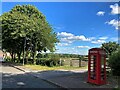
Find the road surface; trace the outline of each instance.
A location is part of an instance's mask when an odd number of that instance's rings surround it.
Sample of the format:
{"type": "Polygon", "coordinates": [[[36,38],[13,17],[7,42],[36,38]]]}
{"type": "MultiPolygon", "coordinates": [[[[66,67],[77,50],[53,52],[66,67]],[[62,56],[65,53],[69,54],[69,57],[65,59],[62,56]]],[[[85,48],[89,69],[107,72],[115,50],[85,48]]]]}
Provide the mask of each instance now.
{"type": "Polygon", "coordinates": [[[55,85],[51,83],[45,81],[39,78],[37,78],[32,75],[28,73],[25,73],[19,70],[5,64],[3,64],[2,67],[2,88],[48,88],[60,90],[60,87],[58,87],[55,85]]]}

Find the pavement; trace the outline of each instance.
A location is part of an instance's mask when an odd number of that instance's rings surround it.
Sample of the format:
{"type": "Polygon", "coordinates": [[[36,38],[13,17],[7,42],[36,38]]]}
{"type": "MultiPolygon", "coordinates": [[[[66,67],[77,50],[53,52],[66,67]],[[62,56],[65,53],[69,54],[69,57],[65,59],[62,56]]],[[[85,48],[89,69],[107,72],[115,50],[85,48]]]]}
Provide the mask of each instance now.
{"type": "Polygon", "coordinates": [[[73,88],[102,88],[106,89],[104,88],[108,89],[109,88],[111,90],[111,89],[116,87],[116,81],[115,81],[111,79],[108,80],[106,85],[100,85],[100,86],[88,83],[87,82],[87,71],[86,69],[78,70],[56,70],[52,71],[54,70],[50,71],[34,71],[30,69],[26,68],[23,68],[22,66],[10,64],[11,66],[22,71],[26,73],[28,73],[36,77],[48,82],[56,85],[62,88],[65,88],[71,90],[73,88]]]}

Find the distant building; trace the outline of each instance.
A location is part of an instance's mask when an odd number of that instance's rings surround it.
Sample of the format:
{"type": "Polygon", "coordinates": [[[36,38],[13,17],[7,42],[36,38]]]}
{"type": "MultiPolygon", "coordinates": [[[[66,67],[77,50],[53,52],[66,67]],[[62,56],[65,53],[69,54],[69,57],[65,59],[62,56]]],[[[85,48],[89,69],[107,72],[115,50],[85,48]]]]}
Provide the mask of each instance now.
{"type": "Polygon", "coordinates": [[[0,62],[4,61],[3,58],[3,53],[0,49],[0,62]]]}
{"type": "Polygon", "coordinates": [[[0,52],[0,57],[6,58],[4,57],[10,57],[11,59],[11,56],[9,52],[3,52],[1,49],[0,52]]]}
{"type": "Polygon", "coordinates": [[[0,57],[3,57],[3,53],[0,49],[0,57]]]}

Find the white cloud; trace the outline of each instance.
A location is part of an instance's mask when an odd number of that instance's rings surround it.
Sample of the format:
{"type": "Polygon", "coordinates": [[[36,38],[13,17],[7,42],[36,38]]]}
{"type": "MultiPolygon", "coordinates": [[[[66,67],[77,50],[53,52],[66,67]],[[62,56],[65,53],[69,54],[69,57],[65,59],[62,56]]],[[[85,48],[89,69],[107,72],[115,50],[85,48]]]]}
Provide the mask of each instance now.
{"type": "Polygon", "coordinates": [[[91,37],[88,39],[92,40],[96,39],[96,37],[91,37]]]}
{"type": "Polygon", "coordinates": [[[68,42],[69,43],[73,43],[75,41],[91,41],[92,38],[87,38],[83,35],[81,35],[75,36],[74,34],[65,32],[62,32],[57,34],[60,38],[60,41],[68,42]]]}
{"type": "MultiPolygon", "coordinates": [[[[58,46],[69,46],[69,45],[72,45],[72,44],[74,41],[87,41],[93,43],[93,44],[99,44],[99,45],[103,43],[105,43],[108,38],[107,36],[102,36],[102,37],[96,38],[96,37],[89,37],[89,38],[85,37],[84,35],[75,35],[71,33],[63,32],[57,34],[59,38],[61,43],[58,44],[58,46]]],[[[88,49],[92,47],[89,47],[89,46],[76,46],[75,48],[77,49],[77,48],[85,48],[88,49]]],[[[74,45],[74,44],[73,44],[74,45]]]]}
{"type": "Polygon", "coordinates": [[[101,44],[107,42],[104,40],[97,40],[95,41],[91,41],[91,43],[97,44],[101,44]]]}
{"type": "Polygon", "coordinates": [[[75,46],[78,48],[88,48],[89,49],[91,47],[87,46],[75,46]]]}
{"type": "Polygon", "coordinates": [[[75,36],[73,34],[65,32],[61,32],[60,34],[59,31],[57,35],[63,37],[68,37],[75,36]]]}
{"type": "Polygon", "coordinates": [[[71,48],[73,50],[76,48],[71,48]]]}
{"type": "Polygon", "coordinates": [[[61,27],[53,27],[56,29],[61,29],[61,27]]]}
{"type": "Polygon", "coordinates": [[[104,36],[105,37],[101,37],[98,39],[104,40],[108,39],[108,37],[104,36]]]}
{"type": "Polygon", "coordinates": [[[59,26],[54,26],[54,29],[60,30],[66,28],[62,25],[57,25],[59,26]]]}
{"type": "Polygon", "coordinates": [[[110,5],[111,10],[112,8],[111,14],[115,15],[116,14],[120,14],[120,8],[118,4],[117,3],[113,5],[110,5]]]}
{"type": "Polygon", "coordinates": [[[69,46],[71,44],[65,43],[59,43],[56,45],[61,46],[69,46]]]}
{"type": "Polygon", "coordinates": [[[86,41],[90,41],[90,39],[85,37],[84,35],[79,35],[81,36],[73,36],[66,38],[69,40],[77,40],[86,41]]]}
{"type": "Polygon", "coordinates": [[[105,12],[103,11],[99,11],[99,13],[98,11],[96,15],[100,16],[104,16],[105,12]]]}
{"type": "Polygon", "coordinates": [[[65,42],[69,43],[73,43],[73,41],[71,40],[66,39],[68,38],[62,38],[59,40],[65,42]]]}
{"type": "Polygon", "coordinates": [[[113,20],[105,22],[106,23],[109,25],[111,25],[115,27],[115,29],[119,29],[120,25],[120,21],[113,19],[113,20]]]}

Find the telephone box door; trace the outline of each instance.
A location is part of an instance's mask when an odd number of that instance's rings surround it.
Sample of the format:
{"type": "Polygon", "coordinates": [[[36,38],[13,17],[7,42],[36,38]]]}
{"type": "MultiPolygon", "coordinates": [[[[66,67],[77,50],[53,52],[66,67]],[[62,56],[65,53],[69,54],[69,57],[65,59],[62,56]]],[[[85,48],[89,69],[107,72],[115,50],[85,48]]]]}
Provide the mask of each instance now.
{"type": "Polygon", "coordinates": [[[100,68],[101,70],[100,69],[101,73],[100,71],[101,75],[100,73],[101,83],[106,83],[106,62],[105,55],[101,55],[101,66],[100,68]]]}
{"type": "Polygon", "coordinates": [[[97,68],[97,54],[93,54],[95,55],[91,54],[89,57],[89,73],[88,71],[89,75],[89,81],[93,82],[94,83],[97,78],[97,70],[96,72],[97,68]]]}

